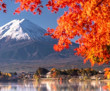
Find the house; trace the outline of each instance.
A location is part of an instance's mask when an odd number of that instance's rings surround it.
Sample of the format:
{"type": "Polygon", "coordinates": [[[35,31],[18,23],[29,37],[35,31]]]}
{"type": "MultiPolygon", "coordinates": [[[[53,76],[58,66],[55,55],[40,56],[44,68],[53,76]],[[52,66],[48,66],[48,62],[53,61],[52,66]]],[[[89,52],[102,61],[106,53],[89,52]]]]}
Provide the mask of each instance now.
{"type": "Polygon", "coordinates": [[[47,78],[51,78],[51,72],[48,72],[46,75],[47,78]]]}
{"type": "Polygon", "coordinates": [[[90,79],[92,80],[94,80],[99,79],[95,76],[91,76],[90,79]]]}

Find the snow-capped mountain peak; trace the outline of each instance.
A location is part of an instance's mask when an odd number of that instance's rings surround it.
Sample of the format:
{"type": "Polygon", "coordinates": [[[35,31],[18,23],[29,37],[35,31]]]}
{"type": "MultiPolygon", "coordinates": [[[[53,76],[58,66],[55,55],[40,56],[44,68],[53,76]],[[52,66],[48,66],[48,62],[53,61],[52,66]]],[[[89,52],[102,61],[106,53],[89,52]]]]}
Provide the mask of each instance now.
{"type": "Polygon", "coordinates": [[[46,37],[44,37],[44,33],[47,33],[45,32],[47,31],[42,28],[34,24],[28,20],[24,19],[18,20],[20,19],[17,19],[13,20],[10,22],[6,24],[1,27],[0,28],[0,39],[6,38],[7,37],[11,39],[22,40],[28,40],[32,39],[33,40],[37,40],[46,39],[46,37]]]}

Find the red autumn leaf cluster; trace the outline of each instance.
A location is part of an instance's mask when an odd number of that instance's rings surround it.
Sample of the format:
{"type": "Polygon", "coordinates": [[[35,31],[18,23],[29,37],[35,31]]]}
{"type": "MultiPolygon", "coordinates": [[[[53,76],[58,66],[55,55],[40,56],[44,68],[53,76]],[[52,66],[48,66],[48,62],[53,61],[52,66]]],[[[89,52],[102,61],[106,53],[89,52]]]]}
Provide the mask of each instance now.
{"type": "Polygon", "coordinates": [[[29,11],[30,11],[34,14],[38,13],[41,14],[41,8],[43,8],[43,6],[41,4],[41,0],[15,0],[16,3],[20,3],[20,6],[15,10],[14,15],[16,13],[20,14],[19,13],[24,10],[29,11]]]}
{"type": "Polygon", "coordinates": [[[53,32],[49,32],[53,29],[47,30],[49,31],[48,34],[57,39],[58,39],[58,44],[56,45],[54,45],[54,49],[58,51],[60,51],[67,47],[67,46],[71,44],[70,40],[74,38],[75,36],[79,36],[80,37],[77,41],[78,44],[79,42],[79,48],[74,49],[78,52],[76,54],[81,56],[85,58],[84,62],[90,60],[90,61],[92,65],[97,64],[102,65],[100,64],[106,63],[108,64],[110,60],[110,0],[49,0],[48,4],[47,5],[50,9],[51,7],[52,12],[59,12],[57,11],[61,8],[68,7],[68,10],[57,20],[58,26],[54,30],[53,32]]]}
{"type": "Polygon", "coordinates": [[[4,13],[6,13],[6,4],[2,1],[4,0],[0,0],[0,10],[3,10],[4,13]]]}

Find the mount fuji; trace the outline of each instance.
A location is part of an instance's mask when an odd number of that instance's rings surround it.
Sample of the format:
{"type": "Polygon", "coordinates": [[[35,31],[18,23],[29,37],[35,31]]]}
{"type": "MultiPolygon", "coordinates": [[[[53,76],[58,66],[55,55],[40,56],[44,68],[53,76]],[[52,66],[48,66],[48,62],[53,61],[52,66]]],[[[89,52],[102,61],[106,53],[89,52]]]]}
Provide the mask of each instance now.
{"type": "Polygon", "coordinates": [[[42,28],[34,24],[28,20],[24,19],[19,20],[15,19],[16,20],[13,20],[10,22],[1,27],[0,28],[0,39],[6,38],[6,37],[11,39],[22,40],[44,40],[47,38],[43,36],[45,34],[43,33],[47,33],[45,32],[47,31],[42,28]]]}
{"type": "MultiPolygon", "coordinates": [[[[81,58],[77,56],[74,55],[75,51],[72,50],[80,45],[74,43],[73,44],[68,50],[64,50],[61,52],[56,52],[53,50],[53,46],[56,42],[57,44],[57,40],[54,40],[49,37],[43,35],[46,33],[46,30],[37,25],[33,24],[31,21],[24,19],[18,20],[20,19],[15,19],[4,25],[0,27],[0,67],[1,71],[21,71],[35,71],[37,68],[38,67],[53,68],[51,67],[61,68],[73,67],[73,66],[77,67],[78,64],[83,64],[83,62],[81,58]]],[[[79,66],[82,67],[83,65],[79,66]]]]}

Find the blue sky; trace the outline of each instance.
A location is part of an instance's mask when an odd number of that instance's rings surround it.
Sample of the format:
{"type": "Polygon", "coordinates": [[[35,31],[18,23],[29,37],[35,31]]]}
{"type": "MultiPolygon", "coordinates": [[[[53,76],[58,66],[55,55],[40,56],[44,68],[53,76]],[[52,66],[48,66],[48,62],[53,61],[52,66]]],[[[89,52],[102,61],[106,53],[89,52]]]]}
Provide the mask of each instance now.
{"type": "MultiPolygon", "coordinates": [[[[52,12],[48,10],[47,7],[42,8],[42,14],[41,15],[35,14],[37,15],[34,15],[30,12],[28,12],[24,11],[19,14],[20,15],[17,14],[13,15],[14,10],[19,6],[19,4],[15,4],[14,0],[4,0],[4,1],[7,5],[7,13],[2,13],[4,12],[0,11],[0,26],[1,26],[7,23],[8,22],[9,22],[14,19],[23,19],[23,18],[27,19],[36,24],[40,26],[45,29],[49,28],[47,27],[54,28],[57,26],[57,20],[62,14],[63,16],[63,14],[66,9],[61,10],[57,13],[56,14],[52,13],[50,13],[52,12]]],[[[47,0],[42,0],[44,1],[43,4],[45,4],[47,0]]]]}
{"type": "MultiPolygon", "coordinates": [[[[42,14],[41,15],[35,14],[37,15],[34,15],[30,12],[28,12],[24,11],[19,14],[20,15],[17,14],[13,15],[14,10],[19,6],[19,4],[15,4],[14,0],[4,0],[7,5],[7,13],[6,14],[1,11],[0,12],[0,19],[1,23],[0,21],[0,26],[14,19],[20,19],[25,18],[42,27],[45,29],[47,29],[47,27],[50,27],[55,28],[57,25],[57,21],[58,17],[62,15],[64,11],[65,10],[59,10],[61,11],[56,14],[50,13],[52,12],[48,10],[47,7],[42,8],[42,14]]],[[[47,2],[43,2],[44,4],[47,2]]]]}

